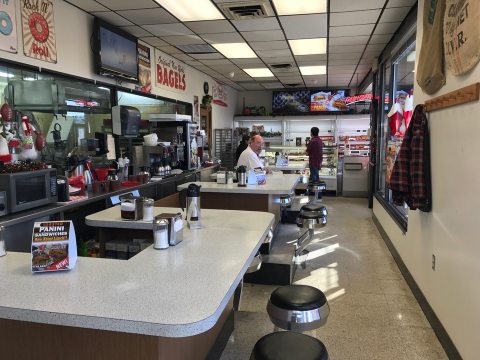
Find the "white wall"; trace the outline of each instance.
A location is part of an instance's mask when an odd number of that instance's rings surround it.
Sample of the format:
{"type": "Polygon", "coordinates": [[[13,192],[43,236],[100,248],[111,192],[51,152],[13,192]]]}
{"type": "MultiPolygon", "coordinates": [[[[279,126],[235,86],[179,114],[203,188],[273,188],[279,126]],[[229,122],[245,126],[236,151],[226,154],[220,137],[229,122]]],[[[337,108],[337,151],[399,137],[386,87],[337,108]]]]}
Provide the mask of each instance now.
{"type": "Polygon", "coordinates": [[[263,91],[250,91],[238,92],[237,95],[236,109],[235,114],[239,115],[243,114],[244,107],[259,107],[264,106],[266,110],[267,115],[272,112],[272,90],[265,90],[263,91]]]}
{"type": "MultiPolygon", "coordinates": [[[[375,200],[373,210],[398,252],[460,353],[465,360],[477,359],[480,352],[480,288],[478,279],[480,278],[480,242],[478,218],[480,202],[480,191],[479,187],[480,169],[478,158],[478,136],[480,132],[480,102],[475,102],[429,113],[431,144],[433,201],[433,212],[409,211],[408,230],[405,236],[379,203],[375,200]],[[436,255],[436,271],[431,268],[432,254],[436,255]]],[[[480,64],[464,76],[455,77],[447,71],[447,84],[435,96],[441,95],[446,93],[480,81],[480,64]]],[[[423,7],[424,0],[420,0],[417,24],[417,55],[421,46],[423,7]]],[[[423,93],[420,87],[415,83],[415,103],[421,103],[433,97],[423,93]]]]}
{"type": "MultiPolygon", "coordinates": [[[[17,15],[18,47],[18,53],[16,54],[0,51],[0,56],[5,59],[63,73],[114,84],[115,80],[95,74],[94,69],[93,54],[90,46],[90,42],[93,26],[93,17],[75,7],[60,0],[52,0],[54,4],[54,12],[57,55],[57,64],[37,60],[27,57],[23,53],[20,2],[19,0],[16,7],[17,15]]],[[[171,91],[158,87],[153,87],[152,93],[165,97],[186,102],[193,103],[193,96],[198,95],[200,102],[204,93],[202,84],[208,80],[211,90],[214,81],[211,77],[183,63],[188,76],[187,90],[183,93],[171,91]]],[[[227,86],[228,100],[228,105],[227,109],[212,103],[212,110],[213,128],[222,127],[232,127],[237,98],[237,91],[227,86]]],[[[153,48],[150,48],[152,65],[152,81],[155,81],[154,66],[155,58],[153,48]]],[[[122,86],[134,89],[134,84],[123,82],[122,86]]]]}

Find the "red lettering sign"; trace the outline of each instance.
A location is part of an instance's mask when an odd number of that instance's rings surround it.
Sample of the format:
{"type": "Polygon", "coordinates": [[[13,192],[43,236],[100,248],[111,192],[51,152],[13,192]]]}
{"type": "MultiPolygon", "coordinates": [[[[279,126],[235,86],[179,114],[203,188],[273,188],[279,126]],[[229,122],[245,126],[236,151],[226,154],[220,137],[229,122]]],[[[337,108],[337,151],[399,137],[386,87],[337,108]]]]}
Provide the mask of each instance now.
{"type": "Polygon", "coordinates": [[[179,71],[173,68],[166,66],[160,62],[156,64],[156,79],[157,85],[162,85],[174,89],[178,90],[185,91],[186,87],[185,74],[183,71],[179,71]]]}

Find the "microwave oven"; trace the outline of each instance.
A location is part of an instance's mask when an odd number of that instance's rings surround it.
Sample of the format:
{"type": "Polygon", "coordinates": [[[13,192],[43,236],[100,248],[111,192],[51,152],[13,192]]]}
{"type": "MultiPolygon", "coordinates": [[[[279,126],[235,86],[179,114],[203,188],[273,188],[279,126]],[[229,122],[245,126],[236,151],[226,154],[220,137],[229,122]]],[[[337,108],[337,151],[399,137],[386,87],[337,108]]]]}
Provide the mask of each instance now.
{"type": "Polygon", "coordinates": [[[6,196],[4,197],[6,213],[13,213],[57,202],[57,173],[56,169],[45,169],[41,170],[4,174],[0,174],[0,191],[5,191],[6,196]]]}

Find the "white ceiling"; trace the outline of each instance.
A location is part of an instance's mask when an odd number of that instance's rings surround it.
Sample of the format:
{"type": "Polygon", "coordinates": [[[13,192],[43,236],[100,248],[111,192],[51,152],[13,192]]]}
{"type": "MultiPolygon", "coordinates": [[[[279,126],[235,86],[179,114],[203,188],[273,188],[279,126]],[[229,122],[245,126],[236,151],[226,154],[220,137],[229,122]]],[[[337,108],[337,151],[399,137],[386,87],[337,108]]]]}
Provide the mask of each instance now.
{"type": "MultiPolygon", "coordinates": [[[[412,7],[416,6],[417,0],[329,0],[328,13],[278,16],[272,1],[266,0],[267,6],[272,10],[272,15],[260,19],[199,21],[183,23],[152,0],[64,0],[67,2],[128,32],[149,44],[193,67],[239,90],[254,90],[292,88],[294,83],[298,87],[344,87],[355,88],[366,77],[374,62],[391,38],[412,7]],[[206,54],[187,54],[176,46],[218,43],[223,42],[247,42],[256,54],[258,58],[248,59],[228,59],[218,52],[206,54]],[[327,54],[294,56],[287,39],[328,37],[327,54]],[[242,68],[268,67],[281,63],[289,63],[293,65],[289,71],[281,71],[270,68],[276,77],[270,78],[253,78],[244,72],[242,68]],[[316,76],[301,76],[297,66],[327,65],[327,74],[316,76]]],[[[211,0],[222,13],[221,7],[232,0],[211,0]]],[[[234,2],[251,4],[252,0],[234,2]]],[[[196,0],[191,0],[194,6],[196,0]]]]}

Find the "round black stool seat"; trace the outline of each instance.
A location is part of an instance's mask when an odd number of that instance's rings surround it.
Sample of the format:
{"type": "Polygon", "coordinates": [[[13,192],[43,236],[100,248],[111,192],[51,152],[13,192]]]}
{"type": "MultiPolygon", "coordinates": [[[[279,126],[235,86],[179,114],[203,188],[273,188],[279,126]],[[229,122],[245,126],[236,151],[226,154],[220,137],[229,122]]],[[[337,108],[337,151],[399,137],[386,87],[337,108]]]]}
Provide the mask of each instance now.
{"type": "Polygon", "coordinates": [[[305,285],[287,285],[289,286],[278,287],[271,295],[270,300],[272,304],[280,308],[291,310],[298,310],[302,311],[307,310],[311,310],[319,308],[327,303],[326,297],[322,291],[314,287],[305,285]]]}
{"type": "Polygon", "coordinates": [[[304,285],[289,285],[277,288],[271,295],[267,307],[267,312],[272,322],[279,328],[301,332],[318,328],[326,323],[330,310],[325,294],[315,287],[304,285]]]}
{"type": "Polygon", "coordinates": [[[251,354],[250,360],[290,360],[294,359],[311,360],[328,360],[328,353],[324,344],[317,339],[303,334],[293,332],[283,331],[269,334],[257,341],[251,354]]]}
{"type": "Polygon", "coordinates": [[[301,211],[304,212],[319,212],[323,213],[325,216],[329,213],[328,212],[325,206],[322,205],[317,203],[310,203],[305,205],[304,204],[301,208],[301,211]]]}
{"type": "Polygon", "coordinates": [[[308,183],[308,187],[312,188],[313,187],[320,187],[322,189],[326,189],[326,183],[323,181],[311,181],[308,183]]]}

